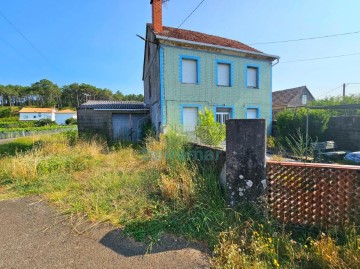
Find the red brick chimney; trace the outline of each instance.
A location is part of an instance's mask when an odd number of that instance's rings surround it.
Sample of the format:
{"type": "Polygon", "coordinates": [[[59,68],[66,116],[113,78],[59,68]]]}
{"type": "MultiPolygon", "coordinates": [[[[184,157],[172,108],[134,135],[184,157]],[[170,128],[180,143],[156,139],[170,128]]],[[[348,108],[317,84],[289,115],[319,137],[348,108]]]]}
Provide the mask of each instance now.
{"type": "Polygon", "coordinates": [[[152,21],[153,29],[155,32],[159,32],[159,33],[163,31],[162,18],[162,0],[151,0],[150,4],[152,4],[152,21]]]}

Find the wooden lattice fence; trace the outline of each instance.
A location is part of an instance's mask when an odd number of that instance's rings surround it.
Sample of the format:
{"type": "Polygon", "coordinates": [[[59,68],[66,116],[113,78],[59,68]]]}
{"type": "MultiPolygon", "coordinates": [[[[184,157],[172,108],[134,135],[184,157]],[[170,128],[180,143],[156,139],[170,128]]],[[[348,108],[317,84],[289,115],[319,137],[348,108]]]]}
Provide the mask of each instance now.
{"type": "Polygon", "coordinates": [[[360,166],[351,166],[324,164],[284,163],[269,161],[267,164],[268,188],[268,198],[271,215],[281,223],[304,225],[313,225],[326,227],[331,226],[341,226],[345,224],[351,224],[360,225],[360,166]]]}

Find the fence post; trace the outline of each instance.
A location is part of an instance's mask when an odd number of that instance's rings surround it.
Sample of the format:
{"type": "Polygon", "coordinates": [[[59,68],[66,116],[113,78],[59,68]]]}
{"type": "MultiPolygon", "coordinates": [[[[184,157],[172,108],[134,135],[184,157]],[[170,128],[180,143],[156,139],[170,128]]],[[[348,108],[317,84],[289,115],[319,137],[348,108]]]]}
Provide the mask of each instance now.
{"type": "Polygon", "coordinates": [[[266,163],[265,159],[266,149],[266,125],[264,119],[250,119],[244,120],[236,119],[226,120],[226,188],[229,206],[235,206],[242,202],[257,201],[266,188],[267,184],[266,175],[266,163]]]}

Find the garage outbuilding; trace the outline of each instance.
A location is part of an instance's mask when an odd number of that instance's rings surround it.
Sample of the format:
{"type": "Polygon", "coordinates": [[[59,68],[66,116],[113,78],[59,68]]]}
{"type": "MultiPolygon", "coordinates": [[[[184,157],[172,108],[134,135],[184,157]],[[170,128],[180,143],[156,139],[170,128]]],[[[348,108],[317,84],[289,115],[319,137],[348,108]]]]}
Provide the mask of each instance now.
{"type": "Polygon", "coordinates": [[[97,134],[103,136],[112,141],[126,141],[135,143],[141,139],[142,134],[141,132],[143,124],[149,119],[148,110],[144,103],[140,102],[124,101],[89,101],[79,106],[77,110],[78,124],[79,135],[92,134],[97,134]]]}

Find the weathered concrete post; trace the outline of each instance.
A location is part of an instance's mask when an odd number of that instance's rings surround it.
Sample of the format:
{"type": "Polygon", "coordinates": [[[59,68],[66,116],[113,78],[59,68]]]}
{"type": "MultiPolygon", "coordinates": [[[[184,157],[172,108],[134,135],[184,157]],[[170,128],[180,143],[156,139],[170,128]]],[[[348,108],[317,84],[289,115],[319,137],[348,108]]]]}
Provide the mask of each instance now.
{"type": "Polygon", "coordinates": [[[226,186],[228,197],[229,206],[235,206],[242,202],[256,201],[266,188],[267,183],[266,178],[266,129],[265,120],[261,119],[248,119],[246,120],[235,119],[226,121],[226,186]]]}

